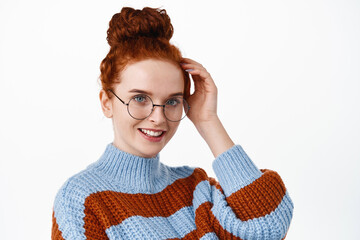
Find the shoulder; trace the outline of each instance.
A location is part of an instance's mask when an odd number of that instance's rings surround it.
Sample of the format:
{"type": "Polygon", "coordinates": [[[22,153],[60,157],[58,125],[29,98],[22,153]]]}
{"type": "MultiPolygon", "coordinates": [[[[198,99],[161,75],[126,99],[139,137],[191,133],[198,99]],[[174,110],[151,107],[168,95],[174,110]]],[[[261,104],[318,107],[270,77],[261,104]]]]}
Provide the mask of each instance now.
{"type": "Polygon", "coordinates": [[[85,199],[90,193],[91,195],[91,186],[90,188],[89,183],[88,179],[89,179],[91,175],[87,170],[84,170],[72,176],[65,181],[58,191],[55,198],[54,207],[55,213],[58,209],[71,206],[72,203],[75,203],[75,198],[80,204],[80,202],[85,201],[85,199]]]}
{"type": "Polygon", "coordinates": [[[87,168],[75,174],[66,180],[57,192],[54,203],[54,207],[55,215],[59,210],[67,212],[71,212],[75,209],[79,210],[83,210],[85,201],[88,196],[99,191],[103,191],[108,187],[104,179],[100,176],[92,169],[90,164],[87,168]]]}
{"type": "Polygon", "coordinates": [[[57,192],[53,206],[53,223],[56,223],[57,227],[61,234],[65,239],[74,237],[74,234],[81,234],[85,231],[82,224],[84,205],[85,200],[87,191],[83,188],[86,186],[81,180],[84,175],[87,175],[82,171],[67,179],[65,182],[57,192]]]}
{"type": "Polygon", "coordinates": [[[88,196],[102,189],[99,186],[99,181],[100,177],[96,175],[96,173],[87,168],[72,176],[66,180],[58,191],[56,195],[53,207],[54,219],[58,225],[60,230],[63,234],[69,238],[74,237],[74,234],[80,234],[79,236],[85,232],[83,227],[84,223],[83,219],[85,215],[84,211],[85,209],[85,202],[88,196]]]}

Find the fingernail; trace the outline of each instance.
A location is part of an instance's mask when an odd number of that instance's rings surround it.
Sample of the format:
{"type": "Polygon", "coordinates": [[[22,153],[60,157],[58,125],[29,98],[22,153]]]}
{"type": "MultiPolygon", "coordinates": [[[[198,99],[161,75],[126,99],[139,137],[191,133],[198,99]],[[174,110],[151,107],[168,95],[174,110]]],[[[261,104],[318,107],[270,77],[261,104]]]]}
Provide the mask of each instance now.
{"type": "Polygon", "coordinates": [[[187,69],[184,71],[190,72],[194,70],[195,69],[187,69]]]}

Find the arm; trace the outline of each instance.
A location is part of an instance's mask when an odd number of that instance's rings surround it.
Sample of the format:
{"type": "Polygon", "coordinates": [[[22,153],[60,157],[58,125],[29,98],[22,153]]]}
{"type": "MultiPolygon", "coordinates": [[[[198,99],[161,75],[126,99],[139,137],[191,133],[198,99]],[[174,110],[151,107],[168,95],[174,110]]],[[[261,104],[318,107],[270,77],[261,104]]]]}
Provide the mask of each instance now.
{"type": "Polygon", "coordinates": [[[221,154],[222,153],[231,148],[231,147],[235,145],[227,133],[220,120],[220,119],[216,118],[211,121],[205,123],[197,128],[198,131],[203,138],[207,143],[213,154],[215,158],[221,154]]]}
{"type": "Polygon", "coordinates": [[[198,184],[194,193],[194,198],[195,222],[199,231],[199,238],[208,234],[215,234],[221,239],[250,239],[259,240],[266,239],[277,240],[284,239],[288,230],[292,218],[293,208],[293,204],[287,191],[280,177],[276,172],[269,170],[259,170],[254,164],[244,151],[240,145],[236,145],[231,148],[217,157],[213,163],[213,167],[219,182],[212,178],[208,178],[204,170],[203,174],[203,178],[208,179],[198,184]]]}
{"type": "Polygon", "coordinates": [[[259,170],[244,151],[240,145],[235,145],[228,135],[217,115],[217,88],[211,76],[202,65],[190,59],[185,59],[182,67],[192,75],[195,87],[195,91],[188,99],[191,109],[188,116],[200,134],[207,143],[214,156],[213,169],[219,181],[211,180],[208,187],[199,191],[202,201],[197,204],[199,216],[210,216],[210,223],[215,233],[222,238],[230,238],[234,237],[250,239],[284,239],[292,217],[293,204],[280,177],[276,172],[269,170],[259,170]],[[207,197],[202,195],[208,191],[207,197]]]}
{"type": "Polygon", "coordinates": [[[187,100],[191,108],[187,116],[193,123],[202,137],[206,141],[214,156],[216,157],[235,145],[227,133],[220,120],[217,115],[217,88],[211,76],[202,65],[188,58],[183,59],[182,67],[192,75],[195,87],[195,91],[187,100]]]}

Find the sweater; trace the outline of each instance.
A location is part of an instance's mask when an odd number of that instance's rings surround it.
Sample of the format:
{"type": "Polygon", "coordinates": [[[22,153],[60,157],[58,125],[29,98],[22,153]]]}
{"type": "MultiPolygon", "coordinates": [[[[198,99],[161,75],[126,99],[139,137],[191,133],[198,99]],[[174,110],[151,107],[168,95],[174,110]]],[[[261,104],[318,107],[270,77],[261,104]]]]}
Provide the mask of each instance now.
{"type": "Polygon", "coordinates": [[[159,161],[159,154],[152,158],[139,157],[120,150],[110,143],[98,160],[90,165],[84,170],[68,179],[59,190],[54,201],[52,220],[52,239],[78,240],[83,239],[201,239],[260,239],[284,239],[292,219],[293,203],[280,177],[275,171],[258,169],[240,145],[236,145],[221,154],[213,160],[212,166],[218,180],[208,176],[202,168],[185,166],[173,167],[165,165],[159,161]]]}

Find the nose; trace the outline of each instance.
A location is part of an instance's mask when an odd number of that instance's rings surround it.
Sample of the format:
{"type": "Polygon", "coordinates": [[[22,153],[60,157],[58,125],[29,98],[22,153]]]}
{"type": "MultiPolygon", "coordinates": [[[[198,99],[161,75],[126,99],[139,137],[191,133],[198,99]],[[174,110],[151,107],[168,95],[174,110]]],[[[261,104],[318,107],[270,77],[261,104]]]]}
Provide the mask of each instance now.
{"type": "Polygon", "coordinates": [[[148,118],[150,121],[158,124],[166,121],[165,115],[164,114],[164,110],[162,106],[156,106],[158,105],[154,106],[153,110],[149,117],[148,118]]]}

